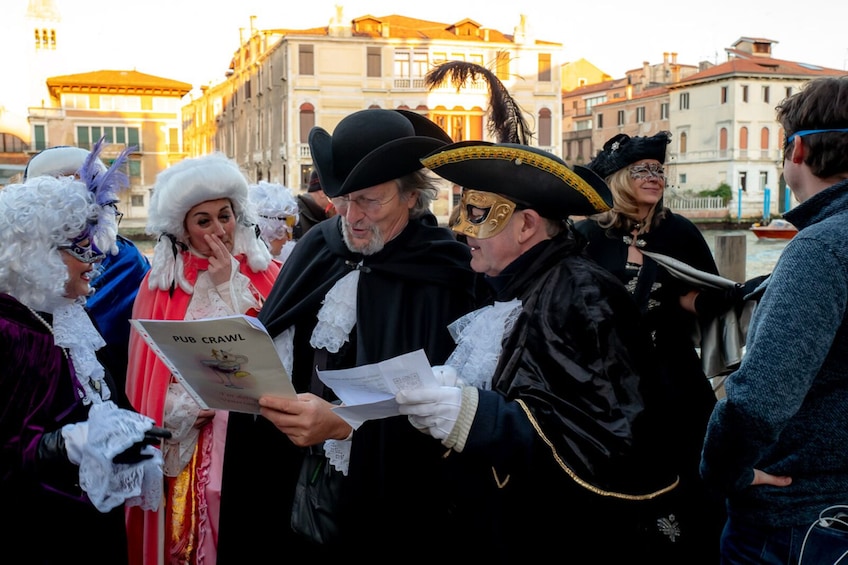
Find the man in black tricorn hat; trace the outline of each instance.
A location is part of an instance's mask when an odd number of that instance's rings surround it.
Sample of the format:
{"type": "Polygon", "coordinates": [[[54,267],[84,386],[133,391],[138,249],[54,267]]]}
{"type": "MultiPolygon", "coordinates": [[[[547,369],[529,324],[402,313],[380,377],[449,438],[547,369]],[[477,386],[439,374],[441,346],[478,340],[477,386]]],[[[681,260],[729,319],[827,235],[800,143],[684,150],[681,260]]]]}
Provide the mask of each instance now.
{"type": "Polygon", "coordinates": [[[339,215],[315,226],[302,237],[284,266],[259,316],[278,346],[299,396],[296,400],[272,397],[262,398],[262,419],[233,413],[229,421],[218,563],[267,563],[304,546],[304,540],[292,535],[288,520],[304,447],[324,444],[326,451],[336,453],[334,464],[346,470],[339,527],[342,538],[337,544],[313,548],[312,556],[338,551],[344,558],[382,553],[386,540],[394,547],[415,545],[416,558],[438,548],[420,542],[448,514],[447,504],[433,479],[444,465],[444,448],[412,428],[403,416],[366,422],[355,431],[331,410],[332,392],[313,385],[313,370],[349,368],[374,363],[423,348],[431,362],[443,363],[454,346],[446,326],[473,307],[473,280],[468,249],[439,224],[428,208],[437,195],[439,180],[424,170],[419,158],[451,141],[445,132],[422,115],[402,110],[368,109],[349,114],[336,127],[332,135],[318,126],[309,133],[309,146],[324,191],[331,197],[339,215]]]}
{"type": "Polygon", "coordinates": [[[427,168],[463,188],[459,216],[451,229],[467,237],[473,271],[484,273],[494,295],[492,303],[456,322],[457,347],[439,373],[455,372],[457,385],[399,391],[395,398],[413,426],[448,447],[449,474],[443,488],[454,498],[453,523],[444,526],[455,543],[469,547],[477,560],[528,562],[561,554],[591,563],[687,563],[676,550],[681,532],[676,473],[669,463],[662,418],[654,401],[653,357],[649,335],[641,329],[639,313],[624,286],[583,254],[584,244],[569,225],[569,215],[591,215],[611,208],[612,196],[603,180],[585,167],[570,167],[550,153],[526,145],[469,141],[443,147],[421,160],[427,168]]]}

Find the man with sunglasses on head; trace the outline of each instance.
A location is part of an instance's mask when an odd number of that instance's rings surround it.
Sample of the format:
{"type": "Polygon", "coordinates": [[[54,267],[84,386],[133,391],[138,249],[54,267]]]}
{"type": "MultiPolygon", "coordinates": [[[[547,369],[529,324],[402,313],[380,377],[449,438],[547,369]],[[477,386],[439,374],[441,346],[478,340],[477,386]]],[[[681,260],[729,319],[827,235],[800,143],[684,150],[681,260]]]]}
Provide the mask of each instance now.
{"type": "Polygon", "coordinates": [[[777,119],[786,135],[783,169],[785,179],[800,204],[783,216],[800,230],[786,246],[768,280],[750,325],[746,353],[739,368],[726,379],[726,397],[718,402],[709,421],[701,466],[702,477],[726,494],[728,515],[721,542],[722,564],[787,564],[838,563],[848,555],[848,348],[848,122],[848,77],[814,79],[777,106],[777,119]]]}
{"type": "MultiPolygon", "coordinates": [[[[404,416],[368,421],[355,430],[332,411],[335,396],[318,381],[314,370],[353,368],[423,349],[432,363],[443,363],[454,346],[447,325],[473,307],[474,274],[469,267],[469,251],[441,226],[429,209],[438,192],[438,180],[425,170],[419,158],[450,141],[449,136],[427,117],[405,110],[367,109],[348,115],[338,123],[332,134],[317,126],[308,135],[311,154],[324,191],[331,197],[338,214],[315,225],[299,239],[258,316],[275,341],[299,398],[262,397],[262,418],[232,413],[229,421],[223,490],[229,494],[223,500],[218,563],[263,563],[279,558],[280,551],[308,550],[313,557],[372,558],[389,539],[394,547],[421,546],[422,533],[435,528],[451,507],[434,480],[444,466],[444,449],[410,427],[404,416]],[[332,465],[344,472],[338,523],[341,539],[319,547],[291,530],[290,519],[297,478],[307,447],[320,446],[333,455],[332,465]]],[[[416,558],[424,562],[441,556],[441,548],[425,544],[416,549],[416,558]]]]}

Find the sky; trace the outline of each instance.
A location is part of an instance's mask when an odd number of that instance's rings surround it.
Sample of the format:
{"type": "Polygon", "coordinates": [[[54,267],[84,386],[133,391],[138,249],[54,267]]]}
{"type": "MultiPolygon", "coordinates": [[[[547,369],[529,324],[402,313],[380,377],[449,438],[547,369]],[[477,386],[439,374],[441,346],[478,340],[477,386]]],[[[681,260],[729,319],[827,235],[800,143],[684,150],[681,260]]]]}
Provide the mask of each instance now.
{"type": "MultiPolygon", "coordinates": [[[[848,36],[843,29],[848,16],[848,3],[825,0],[769,0],[765,2],[740,2],[736,0],[714,0],[698,5],[670,0],[605,0],[601,2],[571,2],[544,0],[427,0],[417,3],[403,3],[393,0],[149,0],[121,7],[112,0],[53,0],[60,12],[65,26],[72,25],[87,30],[79,45],[80,72],[107,69],[129,69],[199,85],[221,81],[231,58],[239,45],[239,28],[249,28],[251,15],[255,15],[257,28],[303,29],[327,25],[341,4],[346,21],[364,15],[384,16],[394,14],[452,24],[466,18],[511,35],[523,14],[538,39],[562,43],[564,62],[584,58],[614,78],[622,78],[627,70],[663,61],[663,52],[676,53],[679,64],[696,65],[701,61],[723,62],[726,58],[724,50],[741,37],[757,37],[775,40],[771,54],[776,58],[808,63],[848,71],[848,36]]],[[[15,0],[25,8],[27,0],[15,0]]]]}

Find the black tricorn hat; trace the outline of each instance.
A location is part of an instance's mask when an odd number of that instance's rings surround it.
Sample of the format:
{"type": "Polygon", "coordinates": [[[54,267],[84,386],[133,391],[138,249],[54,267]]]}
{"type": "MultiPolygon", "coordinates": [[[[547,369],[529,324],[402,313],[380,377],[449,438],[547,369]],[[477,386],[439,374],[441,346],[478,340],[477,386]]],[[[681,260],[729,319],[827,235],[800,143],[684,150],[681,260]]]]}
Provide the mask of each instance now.
{"type": "Polygon", "coordinates": [[[650,137],[637,136],[632,138],[626,134],[618,134],[611,138],[604,144],[603,150],[586,166],[602,177],[606,178],[617,171],[635,162],[645,159],[654,159],[664,164],[666,157],[666,146],[670,143],[671,133],[667,131],[662,131],[650,137]]]}
{"type": "Polygon", "coordinates": [[[355,112],[342,119],[336,127],[332,136],[321,127],[313,127],[309,134],[308,140],[313,160],[325,194],[330,197],[336,197],[392,180],[421,169],[421,157],[453,140],[434,122],[419,114],[405,110],[367,109],[355,112]]]}
{"type": "Polygon", "coordinates": [[[554,155],[538,148],[518,144],[477,141],[463,141],[438,149],[421,160],[425,166],[440,176],[465,188],[500,194],[522,207],[535,210],[544,217],[555,219],[564,219],[572,215],[591,215],[609,210],[613,203],[612,194],[603,179],[586,167],[576,166],[572,169],[563,161],[554,155]]]}

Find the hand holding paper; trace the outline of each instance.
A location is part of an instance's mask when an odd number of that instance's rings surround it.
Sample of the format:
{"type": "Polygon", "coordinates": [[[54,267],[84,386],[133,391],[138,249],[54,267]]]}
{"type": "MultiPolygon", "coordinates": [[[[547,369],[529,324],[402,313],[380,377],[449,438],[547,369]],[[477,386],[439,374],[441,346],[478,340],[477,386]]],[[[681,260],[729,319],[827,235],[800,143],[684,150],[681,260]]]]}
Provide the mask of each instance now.
{"type": "Polygon", "coordinates": [[[449,436],[455,425],[462,405],[462,389],[454,386],[442,386],[437,388],[424,388],[399,391],[396,396],[400,413],[408,415],[410,423],[419,430],[437,439],[444,440],[449,436]]]}
{"type": "Polygon", "coordinates": [[[418,350],[376,364],[366,365],[346,370],[318,371],[319,379],[334,391],[336,395],[344,404],[334,409],[336,413],[356,430],[364,421],[400,415],[395,395],[401,390],[424,388],[438,388],[439,384],[434,376],[429,362],[423,350],[418,350]]]}

